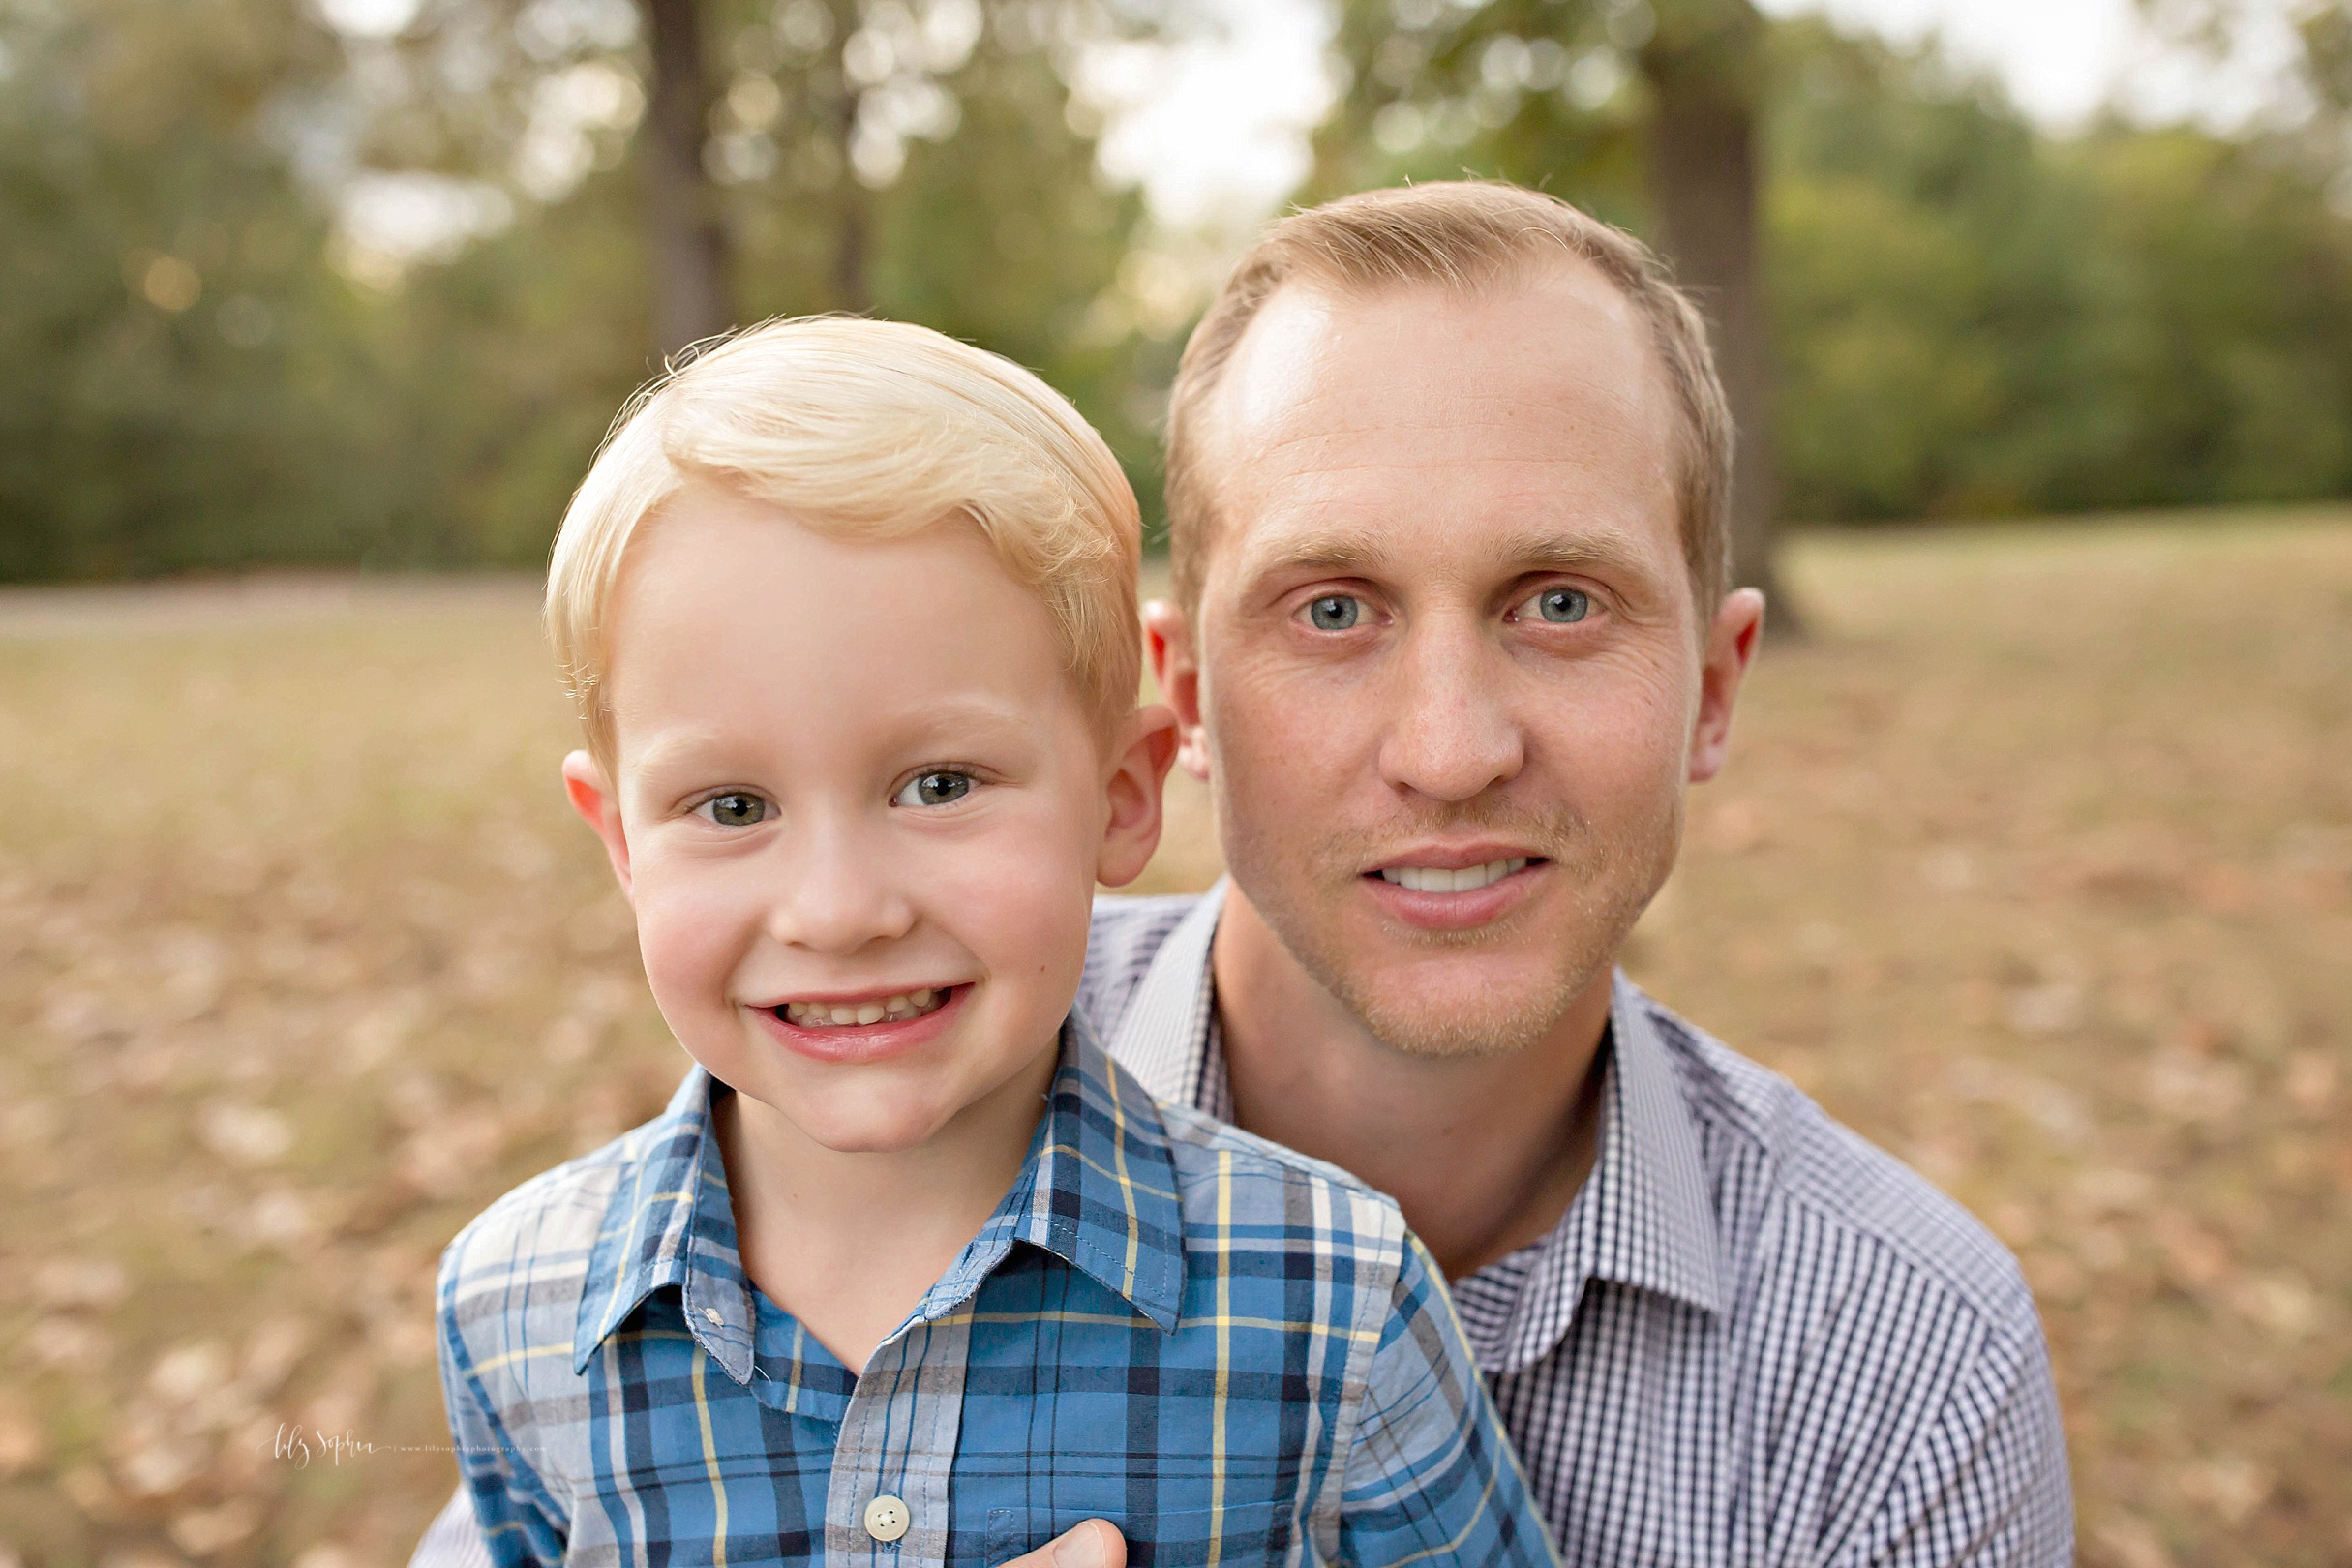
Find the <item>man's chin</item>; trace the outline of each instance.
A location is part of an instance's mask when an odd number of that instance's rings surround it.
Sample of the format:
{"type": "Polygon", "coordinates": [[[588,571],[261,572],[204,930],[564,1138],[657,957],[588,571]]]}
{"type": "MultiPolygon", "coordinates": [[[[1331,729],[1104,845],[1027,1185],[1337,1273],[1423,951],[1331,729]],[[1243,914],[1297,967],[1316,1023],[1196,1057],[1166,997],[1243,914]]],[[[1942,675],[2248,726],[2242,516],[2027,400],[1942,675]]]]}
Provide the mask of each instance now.
{"type": "Polygon", "coordinates": [[[1549,1036],[1608,968],[1591,966],[1495,961],[1495,955],[1464,953],[1438,955],[1424,953],[1393,965],[1349,965],[1349,972],[1317,977],[1378,1040],[1403,1054],[1438,1058],[1500,1057],[1529,1048],[1549,1036]]]}

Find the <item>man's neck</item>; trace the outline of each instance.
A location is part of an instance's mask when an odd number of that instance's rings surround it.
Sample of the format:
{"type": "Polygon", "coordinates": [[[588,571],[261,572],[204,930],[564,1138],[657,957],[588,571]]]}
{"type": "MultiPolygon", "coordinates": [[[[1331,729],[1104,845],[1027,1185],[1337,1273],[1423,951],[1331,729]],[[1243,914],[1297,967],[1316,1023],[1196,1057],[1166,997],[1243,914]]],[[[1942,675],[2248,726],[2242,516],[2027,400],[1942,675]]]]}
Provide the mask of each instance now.
{"type": "Polygon", "coordinates": [[[1597,1159],[1602,1074],[1598,1055],[1609,1018],[1612,978],[1604,972],[1544,1039],[1523,1049],[1492,1058],[1408,1055],[1382,1042],[1304,969],[1238,890],[1229,890],[1212,949],[1216,995],[1236,1121],[1248,1131],[1331,1162],[1395,1198],[1448,1278],[1460,1278],[1545,1236],[1557,1222],[1597,1159]]]}

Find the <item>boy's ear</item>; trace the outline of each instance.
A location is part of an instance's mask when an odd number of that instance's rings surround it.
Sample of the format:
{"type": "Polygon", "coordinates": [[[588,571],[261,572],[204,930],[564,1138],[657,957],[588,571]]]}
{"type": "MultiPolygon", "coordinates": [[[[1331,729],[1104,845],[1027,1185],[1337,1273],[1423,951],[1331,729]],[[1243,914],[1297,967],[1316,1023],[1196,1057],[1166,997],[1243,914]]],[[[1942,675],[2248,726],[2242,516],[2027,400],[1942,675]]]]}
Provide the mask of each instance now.
{"type": "Polygon", "coordinates": [[[1139,709],[1130,730],[1131,742],[1114,761],[1106,785],[1109,810],[1096,878],[1103,886],[1118,887],[1132,882],[1149,862],[1162,831],[1162,787],[1179,741],[1176,717],[1166,705],[1154,704],[1139,709]]]}
{"type": "Polygon", "coordinates": [[[1210,775],[1210,760],[1201,720],[1199,695],[1200,672],[1191,624],[1178,606],[1167,600],[1151,600],[1142,607],[1149,658],[1163,702],[1172,709],[1180,740],[1174,760],[1194,777],[1206,781],[1210,775]]]}
{"type": "Polygon", "coordinates": [[[561,769],[566,793],[574,811],[599,835],[625,898],[633,894],[628,848],[622,829],[618,802],[590,754],[585,750],[574,750],[565,757],[561,769]]]}

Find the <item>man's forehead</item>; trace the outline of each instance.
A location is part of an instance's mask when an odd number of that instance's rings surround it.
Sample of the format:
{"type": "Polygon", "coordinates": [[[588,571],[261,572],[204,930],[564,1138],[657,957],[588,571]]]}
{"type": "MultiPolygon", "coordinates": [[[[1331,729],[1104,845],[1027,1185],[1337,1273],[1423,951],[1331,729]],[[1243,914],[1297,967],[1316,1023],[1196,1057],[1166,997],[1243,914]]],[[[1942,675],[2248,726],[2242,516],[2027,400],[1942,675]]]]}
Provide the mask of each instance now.
{"type": "Polygon", "coordinates": [[[1646,320],[1623,292],[1594,267],[1573,256],[1522,263],[1485,280],[1459,286],[1432,281],[1352,286],[1311,278],[1288,281],[1261,305],[1233,350],[1214,391],[1214,424],[1230,437],[1280,438],[1283,428],[1309,420],[1346,423],[1414,407],[1413,399],[1435,386],[1463,396],[1523,394],[1538,384],[1560,396],[1616,406],[1630,418],[1672,416],[1663,362],[1646,320]]]}
{"type": "Polygon", "coordinates": [[[1465,291],[1430,285],[1397,286],[1368,294],[1287,286],[1263,308],[1228,366],[1212,444],[1222,516],[1218,550],[1248,571],[1301,554],[1367,558],[1394,548],[1418,555],[1431,544],[1471,544],[1482,557],[1590,556],[1663,563],[1679,559],[1676,424],[1661,367],[1643,321],[1607,280],[1580,262],[1465,291]]]}

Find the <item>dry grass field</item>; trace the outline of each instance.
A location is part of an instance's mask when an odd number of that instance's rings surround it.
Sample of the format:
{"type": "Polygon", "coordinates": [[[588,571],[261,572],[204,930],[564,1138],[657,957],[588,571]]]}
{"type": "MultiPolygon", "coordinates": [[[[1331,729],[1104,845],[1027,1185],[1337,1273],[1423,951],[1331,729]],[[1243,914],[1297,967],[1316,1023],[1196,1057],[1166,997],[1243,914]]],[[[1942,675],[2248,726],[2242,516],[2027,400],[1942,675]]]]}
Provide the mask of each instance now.
{"type": "MultiPolygon", "coordinates": [[[[289,583],[246,588],[0,594],[0,1568],[397,1564],[452,1482],[431,1343],[430,1282],[439,1247],[489,1196],[655,1110],[682,1068],[637,977],[626,912],[555,784],[568,727],[522,584],[289,583]]],[[[1751,687],[1729,777],[1696,797],[1684,864],[1637,937],[1630,967],[1665,999],[1780,1070],[1958,1195],[2018,1249],[2045,1306],[2071,1439],[2086,1561],[2111,1568],[2352,1564],[2352,513],[1821,537],[1792,552],[1814,640],[1768,653],[1751,687]]],[[[1188,787],[1154,884],[1194,887],[1216,871],[1205,806],[1188,787]]]]}

